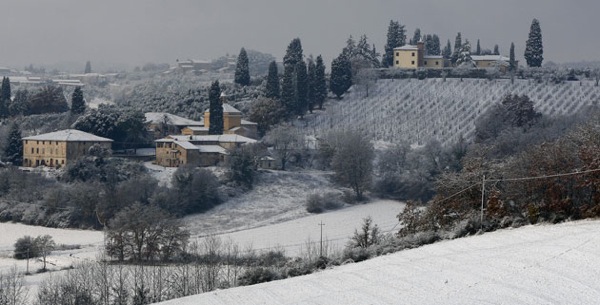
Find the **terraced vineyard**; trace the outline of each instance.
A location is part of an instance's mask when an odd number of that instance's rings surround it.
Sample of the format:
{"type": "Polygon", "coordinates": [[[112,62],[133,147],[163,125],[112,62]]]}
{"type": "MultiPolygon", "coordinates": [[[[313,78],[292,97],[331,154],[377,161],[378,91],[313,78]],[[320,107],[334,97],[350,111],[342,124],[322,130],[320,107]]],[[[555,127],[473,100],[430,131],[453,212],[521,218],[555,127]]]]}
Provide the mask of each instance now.
{"type": "Polygon", "coordinates": [[[419,80],[413,79],[393,80],[389,79],[378,81],[370,91],[369,97],[365,97],[365,92],[359,88],[353,87],[340,101],[332,100],[326,105],[326,110],[307,117],[307,127],[320,134],[332,128],[358,128],[365,131],[375,140],[390,142],[406,142],[414,144],[422,144],[434,138],[444,144],[454,143],[460,136],[471,139],[475,130],[474,120],[493,104],[500,102],[506,94],[526,94],[534,101],[536,109],[546,115],[572,114],[579,110],[582,106],[596,104],[600,98],[600,89],[593,81],[567,82],[560,84],[538,83],[533,80],[515,80],[513,85],[509,80],[461,79],[433,79],[419,80]]]}

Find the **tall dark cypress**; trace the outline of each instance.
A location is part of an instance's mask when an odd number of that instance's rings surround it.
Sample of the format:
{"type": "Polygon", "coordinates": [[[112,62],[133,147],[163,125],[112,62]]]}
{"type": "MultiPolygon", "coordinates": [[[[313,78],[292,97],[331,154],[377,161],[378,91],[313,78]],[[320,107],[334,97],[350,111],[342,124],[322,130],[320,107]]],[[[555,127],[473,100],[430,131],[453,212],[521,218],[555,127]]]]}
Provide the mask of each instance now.
{"type": "Polygon", "coordinates": [[[529,67],[541,67],[543,60],[543,51],[542,34],[540,25],[538,19],[533,19],[530,30],[528,38],[526,42],[526,46],[524,56],[529,67]]]}
{"type": "Polygon", "coordinates": [[[314,107],[316,103],[316,90],[315,92],[316,84],[316,66],[314,60],[311,58],[308,63],[308,69],[307,94],[308,110],[311,114],[313,111],[314,107]]]}
{"type": "Polygon", "coordinates": [[[327,85],[325,73],[325,66],[321,55],[319,55],[316,60],[315,75],[314,85],[315,97],[315,104],[319,106],[319,110],[323,108],[323,104],[327,97],[327,85]]]}
{"type": "Polygon", "coordinates": [[[476,50],[474,54],[475,55],[481,55],[481,51],[480,40],[478,39],[477,41],[476,50]]]}
{"type": "Polygon", "coordinates": [[[282,81],[281,92],[281,102],[285,110],[286,116],[291,116],[294,112],[296,90],[295,89],[295,71],[294,67],[288,65],[284,67],[284,72],[282,81]]]}
{"type": "Polygon", "coordinates": [[[85,112],[85,103],[82,91],[80,87],[76,87],[72,94],[71,101],[71,113],[76,114],[81,114],[85,112]]]}
{"type": "Polygon", "coordinates": [[[456,37],[454,47],[454,51],[451,58],[452,64],[455,64],[458,59],[459,56],[462,49],[462,41],[461,34],[459,31],[456,37]]]}
{"type": "Polygon", "coordinates": [[[285,66],[291,66],[293,69],[299,61],[303,60],[303,51],[300,39],[298,38],[294,38],[290,43],[287,48],[286,53],[283,60],[285,66]]]}
{"type": "Polygon", "coordinates": [[[306,64],[304,60],[300,60],[296,65],[295,73],[296,87],[296,97],[295,114],[300,117],[304,116],[307,110],[308,106],[308,79],[307,68],[306,64]]]}
{"type": "Polygon", "coordinates": [[[509,70],[511,71],[515,71],[517,67],[515,56],[515,48],[514,43],[511,42],[509,58],[509,70]]]}
{"type": "Polygon", "coordinates": [[[5,118],[9,116],[9,109],[11,101],[11,92],[10,81],[8,77],[3,77],[3,78],[0,91],[0,117],[5,118]]]}
{"type": "Polygon", "coordinates": [[[348,57],[343,53],[336,58],[332,61],[331,72],[330,89],[337,97],[338,99],[351,87],[352,83],[352,70],[351,63],[348,57]]]}
{"type": "Polygon", "coordinates": [[[209,93],[209,135],[219,135],[223,134],[224,129],[223,108],[220,98],[221,96],[221,91],[218,80],[212,83],[209,93]]]}
{"type": "Polygon", "coordinates": [[[242,47],[237,59],[237,63],[234,78],[234,82],[240,85],[245,86],[249,86],[250,82],[249,61],[246,50],[242,47]]]}
{"type": "Polygon", "coordinates": [[[280,85],[279,81],[278,68],[276,62],[272,61],[269,66],[265,91],[265,96],[268,98],[278,99],[280,96],[280,85]]]}
{"type": "Polygon", "coordinates": [[[405,34],[404,26],[400,25],[398,21],[391,20],[388,28],[387,37],[386,43],[384,47],[384,52],[382,60],[382,65],[385,67],[393,67],[394,52],[394,48],[404,46],[406,37],[405,34]]]}

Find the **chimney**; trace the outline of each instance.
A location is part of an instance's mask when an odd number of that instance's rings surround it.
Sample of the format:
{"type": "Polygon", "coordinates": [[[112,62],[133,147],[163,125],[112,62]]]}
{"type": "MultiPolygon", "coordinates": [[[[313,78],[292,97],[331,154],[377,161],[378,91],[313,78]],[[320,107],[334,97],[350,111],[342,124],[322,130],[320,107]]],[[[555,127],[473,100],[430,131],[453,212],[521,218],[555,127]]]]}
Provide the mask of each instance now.
{"type": "Polygon", "coordinates": [[[422,67],[424,64],[424,54],[425,52],[423,39],[421,37],[421,40],[417,42],[417,47],[418,63],[418,67],[422,67]]]}

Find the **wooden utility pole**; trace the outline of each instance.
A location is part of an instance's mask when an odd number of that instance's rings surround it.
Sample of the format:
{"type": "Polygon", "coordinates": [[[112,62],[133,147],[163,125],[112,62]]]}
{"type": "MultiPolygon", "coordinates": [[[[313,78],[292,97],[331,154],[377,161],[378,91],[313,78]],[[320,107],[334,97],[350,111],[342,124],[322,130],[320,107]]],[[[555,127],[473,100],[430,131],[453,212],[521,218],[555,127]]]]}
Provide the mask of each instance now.
{"type": "Polygon", "coordinates": [[[482,191],[481,202],[481,208],[480,225],[480,229],[482,233],[483,231],[483,225],[484,209],[484,205],[485,187],[485,173],[483,176],[482,182],[482,186],[481,193],[482,191]]]}
{"type": "Polygon", "coordinates": [[[319,223],[320,229],[320,257],[323,257],[323,226],[325,225],[322,221],[319,223]]]}

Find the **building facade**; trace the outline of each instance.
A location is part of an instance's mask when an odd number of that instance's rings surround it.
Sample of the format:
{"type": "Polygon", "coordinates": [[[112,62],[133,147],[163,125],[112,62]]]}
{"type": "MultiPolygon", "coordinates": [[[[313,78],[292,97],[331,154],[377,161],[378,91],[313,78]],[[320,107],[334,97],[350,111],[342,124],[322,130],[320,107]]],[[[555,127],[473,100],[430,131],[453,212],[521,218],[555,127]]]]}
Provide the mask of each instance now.
{"type": "Polygon", "coordinates": [[[423,68],[440,69],[444,68],[445,62],[443,56],[430,55],[426,55],[426,50],[423,42],[418,42],[417,45],[407,45],[400,47],[394,48],[394,68],[411,69],[423,68]]]}
{"type": "Polygon", "coordinates": [[[98,145],[105,149],[110,150],[112,145],[113,140],[101,137],[74,129],[69,129],[60,131],[23,138],[23,166],[28,167],[46,166],[59,168],[63,167],[77,159],[88,154],[90,148],[94,145],[98,145]]]}

